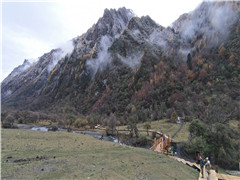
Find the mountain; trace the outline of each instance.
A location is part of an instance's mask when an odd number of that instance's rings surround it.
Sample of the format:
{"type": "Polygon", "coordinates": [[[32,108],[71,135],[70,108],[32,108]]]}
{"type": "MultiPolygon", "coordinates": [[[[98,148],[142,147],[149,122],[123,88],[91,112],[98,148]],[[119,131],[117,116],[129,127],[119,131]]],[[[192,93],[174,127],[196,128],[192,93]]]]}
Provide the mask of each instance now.
{"type": "Polygon", "coordinates": [[[27,68],[31,66],[31,62],[30,64],[29,60],[25,59],[23,64],[18,66],[19,67],[14,68],[14,70],[9,74],[7,78],[6,77],[2,83],[2,87],[3,86],[6,84],[14,77],[18,74],[19,74],[23,71],[27,69],[27,68]]]}
{"type": "Polygon", "coordinates": [[[128,117],[132,108],[136,108],[139,113],[138,118],[142,120],[148,118],[156,119],[168,116],[175,110],[181,116],[200,118],[218,94],[232,105],[225,113],[230,113],[230,108],[234,111],[231,116],[238,117],[239,99],[239,13],[240,6],[239,2],[204,2],[191,13],[181,15],[171,26],[166,28],[158,24],[148,16],[138,17],[129,9],[124,8],[105,10],[103,16],[85,33],[67,42],[65,46],[54,49],[40,57],[37,62],[31,64],[27,61],[15,69],[1,84],[2,109],[13,109],[39,111],[54,112],[61,113],[66,111],[78,114],[78,113],[86,115],[91,113],[104,114],[116,113],[120,117],[128,117]]]}
{"type": "Polygon", "coordinates": [[[184,117],[185,122],[190,122],[189,129],[189,141],[184,147],[188,154],[194,157],[199,150],[206,156],[210,157],[213,162],[225,168],[236,169],[240,160],[239,153],[240,95],[240,1],[218,1],[216,2],[204,2],[192,12],[180,16],[171,26],[166,28],[158,24],[148,16],[138,17],[130,10],[125,8],[105,10],[103,16],[85,33],[46,53],[33,63],[25,60],[23,65],[17,67],[1,84],[2,108],[2,121],[11,123],[15,120],[21,123],[34,123],[41,120],[48,120],[66,125],[78,118],[75,122],[83,122],[93,126],[99,124],[105,125],[110,122],[131,127],[136,127],[136,123],[156,120],[167,118],[174,122],[177,116],[184,117]]]}

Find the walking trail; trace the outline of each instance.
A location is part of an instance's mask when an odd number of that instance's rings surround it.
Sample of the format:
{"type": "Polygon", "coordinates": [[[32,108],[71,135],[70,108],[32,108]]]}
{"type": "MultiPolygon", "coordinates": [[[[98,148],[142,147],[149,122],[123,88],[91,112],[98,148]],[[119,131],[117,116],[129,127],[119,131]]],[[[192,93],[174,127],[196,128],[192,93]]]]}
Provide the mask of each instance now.
{"type": "MultiPolygon", "coordinates": [[[[240,177],[236,176],[228,175],[226,174],[216,173],[215,170],[211,170],[210,176],[210,180],[240,180],[240,177]]],[[[200,169],[200,165],[191,162],[175,156],[169,156],[169,157],[174,159],[185,164],[186,165],[193,167],[195,166],[196,167],[200,169]]],[[[199,179],[197,180],[207,180],[205,168],[204,167],[203,173],[204,171],[204,177],[203,179],[200,171],[199,175],[199,179]]]]}
{"type": "MultiPolygon", "coordinates": [[[[165,139],[164,141],[162,137],[156,140],[156,138],[154,144],[151,149],[154,151],[160,152],[166,154],[168,154],[169,153],[165,151],[165,147],[168,146],[169,148],[170,144],[170,140],[171,141],[170,137],[165,136],[166,141],[165,139]]],[[[215,170],[211,170],[210,176],[210,180],[240,180],[240,177],[236,176],[228,175],[226,174],[216,173],[215,170]]],[[[200,165],[196,163],[191,162],[184,159],[180,158],[176,156],[168,155],[169,157],[174,159],[187,165],[196,169],[198,168],[200,170],[200,165]]],[[[199,179],[197,180],[207,180],[205,168],[204,167],[203,173],[204,171],[204,178],[202,178],[201,171],[199,174],[199,179]]]]}

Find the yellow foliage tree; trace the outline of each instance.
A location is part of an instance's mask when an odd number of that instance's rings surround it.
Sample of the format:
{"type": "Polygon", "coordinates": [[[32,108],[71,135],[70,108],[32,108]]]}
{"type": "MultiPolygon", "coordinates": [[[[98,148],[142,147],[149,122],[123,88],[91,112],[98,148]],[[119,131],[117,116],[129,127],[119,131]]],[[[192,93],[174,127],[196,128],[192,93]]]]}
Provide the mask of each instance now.
{"type": "Polygon", "coordinates": [[[171,115],[171,122],[174,122],[174,124],[177,120],[177,113],[174,111],[171,115]]]}
{"type": "Polygon", "coordinates": [[[224,47],[224,43],[222,43],[219,49],[219,53],[221,56],[225,56],[226,52],[226,48],[224,47]]]}
{"type": "Polygon", "coordinates": [[[199,65],[197,66],[202,66],[204,61],[202,60],[204,59],[198,59],[197,64],[199,65]]]}
{"type": "Polygon", "coordinates": [[[203,80],[207,77],[207,73],[205,69],[203,69],[200,71],[199,78],[201,80],[203,80]]]}
{"type": "Polygon", "coordinates": [[[233,63],[234,63],[235,59],[235,55],[234,54],[230,54],[232,55],[229,57],[230,62],[233,63]]]}
{"type": "Polygon", "coordinates": [[[192,79],[193,81],[195,77],[195,73],[193,71],[189,70],[187,72],[187,78],[192,81],[192,79]]]}

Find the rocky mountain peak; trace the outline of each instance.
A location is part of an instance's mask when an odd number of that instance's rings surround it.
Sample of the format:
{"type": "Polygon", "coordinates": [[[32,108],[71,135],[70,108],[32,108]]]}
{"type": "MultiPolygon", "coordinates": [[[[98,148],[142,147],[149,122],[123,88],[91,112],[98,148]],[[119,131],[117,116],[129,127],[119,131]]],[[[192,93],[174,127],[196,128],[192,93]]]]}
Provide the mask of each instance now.
{"type": "Polygon", "coordinates": [[[116,21],[116,17],[118,19],[122,19],[126,24],[130,18],[131,19],[134,15],[135,16],[133,12],[131,11],[133,10],[127,9],[124,7],[121,8],[117,9],[119,10],[113,9],[107,9],[107,7],[104,11],[103,17],[101,18],[105,19],[109,19],[113,20],[114,18],[116,21]]]}
{"type": "MultiPolygon", "coordinates": [[[[203,51],[208,55],[211,49],[207,49],[208,45],[213,44],[218,44],[230,32],[229,28],[233,23],[239,13],[239,6],[234,8],[234,3],[213,3],[209,5],[205,2],[194,11],[183,15],[170,27],[166,28],[159,25],[148,16],[136,17],[131,10],[125,8],[113,9],[105,9],[103,15],[87,32],[73,40],[74,46],[73,48],[71,42],[65,48],[55,49],[39,58],[38,62],[29,68],[20,73],[9,81],[6,79],[2,85],[2,98],[5,108],[9,106],[40,109],[45,104],[45,109],[51,106],[58,105],[62,101],[65,107],[65,100],[80,112],[88,113],[96,109],[103,111],[109,107],[109,102],[118,102],[118,97],[119,89],[123,90],[121,97],[124,93],[126,102],[119,100],[119,105],[115,110],[123,113],[128,104],[136,102],[134,101],[149,91],[154,85],[165,86],[165,75],[161,72],[173,71],[168,75],[176,82],[180,82],[185,83],[184,79],[192,79],[197,78],[201,75],[196,68],[199,65],[195,65],[194,77],[187,74],[182,74],[182,79],[174,75],[176,69],[173,64],[183,63],[182,69],[178,72],[188,72],[184,63],[190,52],[192,59],[196,61],[196,56],[200,56],[203,51]],[[130,93],[129,89],[135,89],[130,93]],[[106,107],[101,105],[105,103],[106,107]],[[32,106],[34,101],[35,107],[32,106]],[[160,82],[164,84],[159,85],[160,82]]],[[[211,54],[217,53],[212,51],[219,48],[212,48],[211,54]]],[[[202,60],[206,65],[209,60],[202,60]]],[[[202,76],[206,76],[206,72],[202,72],[202,76]]],[[[24,61],[24,68],[28,61],[24,61]]],[[[234,56],[231,56],[232,61],[234,62],[234,56]]],[[[236,38],[236,46],[239,41],[236,38]]],[[[212,66],[213,62],[208,64],[212,66]]]]}
{"type": "Polygon", "coordinates": [[[133,17],[128,23],[127,25],[127,29],[131,30],[132,32],[133,30],[133,34],[138,34],[140,33],[144,35],[148,35],[152,33],[154,29],[154,28],[158,28],[162,27],[160,26],[148,16],[142,16],[141,18],[137,17],[133,17]]]}
{"type": "Polygon", "coordinates": [[[22,72],[28,68],[32,65],[29,60],[25,59],[22,65],[17,66],[19,67],[14,68],[14,70],[3,80],[2,85],[3,86],[6,84],[13,78],[18,74],[22,72]]]}
{"type": "MultiPolygon", "coordinates": [[[[101,31],[102,29],[106,29],[108,34],[112,36],[113,37],[117,36],[123,31],[127,24],[130,19],[135,16],[131,10],[124,7],[122,8],[117,9],[119,10],[113,9],[105,9],[102,19],[101,17],[97,23],[97,29],[101,31]]],[[[102,34],[105,35],[107,34],[102,34]]]]}
{"type": "Polygon", "coordinates": [[[81,54],[92,54],[91,57],[95,56],[97,50],[101,43],[102,37],[107,36],[108,41],[112,42],[123,32],[128,22],[131,18],[135,16],[132,10],[122,7],[117,10],[115,9],[105,9],[103,15],[86,33],[79,37],[78,37],[73,41],[75,41],[76,51],[76,56],[78,56],[81,54]]]}
{"type": "Polygon", "coordinates": [[[124,7],[117,9],[105,9],[102,17],[83,35],[75,39],[75,47],[76,45],[74,56],[77,57],[88,54],[86,55],[91,59],[96,58],[102,56],[97,53],[100,52],[107,52],[108,48],[112,45],[113,41],[120,36],[120,35],[125,29],[127,24],[131,18],[135,16],[131,10],[124,7]]]}

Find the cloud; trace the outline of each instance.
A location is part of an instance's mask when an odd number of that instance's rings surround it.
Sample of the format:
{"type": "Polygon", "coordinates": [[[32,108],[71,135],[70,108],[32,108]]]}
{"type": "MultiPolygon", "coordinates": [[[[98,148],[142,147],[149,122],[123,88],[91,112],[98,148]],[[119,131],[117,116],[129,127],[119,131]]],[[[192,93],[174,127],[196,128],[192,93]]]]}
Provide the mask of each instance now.
{"type": "Polygon", "coordinates": [[[220,45],[217,39],[221,39],[223,41],[228,37],[229,33],[229,28],[236,22],[237,16],[237,12],[233,10],[234,9],[229,6],[230,3],[222,2],[203,2],[197,9],[189,14],[190,18],[190,20],[185,21],[183,25],[181,26],[183,27],[181,32],[182,38],[186,41],[193,39],[195,35],[199,32],[206,35],[208,39],[212,40],[209,43],[208,46],[216,46],[220,45]]]}
{"type": "Polygon", "coordinates": [[[99,45],[97,58],[93,59],[90,59],[86,61],[87,66],[91,71],[93,75],[94,76],[98,70],[103,71],[112,61],[112,59],[108,51],[108,49],[112,44],[113,42],[112,38],[106,35],[101,38],[100,45],[99,45]]]}
{"type": "Polygon", "coordinates": [[[12,91],[11,90],[7,90],[4,94],[5,98],[6,96],[10,96],[12,93],[12,91]]]}
{"type": "Polygon", "coordinates": [[[210,17],[211,17],[211,23],[217,32],[219,32],[224,35],[225,34],[229,32],[229,28],[237,19],[237,12],[233,11],[233,8],[229,7],[229,4],[226,3],[219,7],[213,10],[210,17]]]}
{"type": "Polygon", "coordinates": [[[120,60],[126,65],[133,69],[133,70],[137,68],[137,66],[138,68],[141,62],[142,53],[140,52],[138,52],[130,55],[125,58],[118,54],[117,55],[120,60]]]}
{"type": "Polygon", "coordinates": [[[54,52],[53,51],[52,58],[52,62],[48,67],[48,72],[50,73],[51,71],[55,66],[58,62],[60,60],[66,56],[69,56],[72,52],[74,48],[73,43],[71,40],[69,41],[68,41],[64,43],[62,43],[58,49],[54,52]]]}
{"type": "Polygon", "coordinates": [[[168,31],[162,31],[162,30],[158,28],[159,29],[154,29],[154,30],[151,34],[149,38],[149,41],[154,44],[157,45],[163,49],[164,51],[169,49],[169,48],[166,38],[167,38],[167,34],[165,33],[168,31]]]}
{"type": "MultiPolygon", "coordinates": [[[[107,67],[107,66],[111,65],[112,61],[112,59],[111,55],[108,51],[108,48],[112,45],[113,41],[114,40],[110,37],[106,35],[102,37],[98,48],[98,53],[97,58],[87,60],[87,62],[86,63],[88,68],[91,72],[93,76],[99,71],[101,72],[105,70],[107,67]]],[[[126,65],[133,69],[137,68],[140,64],[141,60],[141,56],[142,56],[141,52],[137,52],[137,53],[132,54],[127,57],[123,57],[118,54],[117,55],[120,60],[126,65]]]]}

